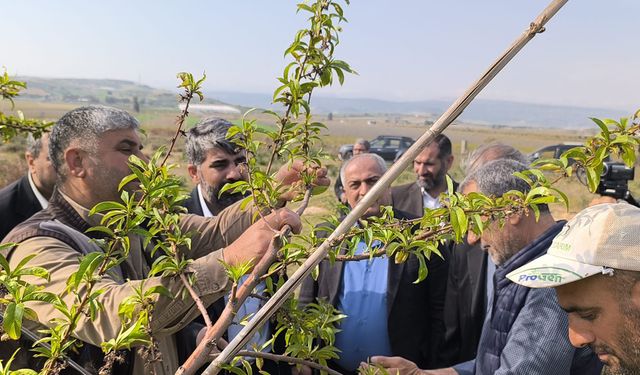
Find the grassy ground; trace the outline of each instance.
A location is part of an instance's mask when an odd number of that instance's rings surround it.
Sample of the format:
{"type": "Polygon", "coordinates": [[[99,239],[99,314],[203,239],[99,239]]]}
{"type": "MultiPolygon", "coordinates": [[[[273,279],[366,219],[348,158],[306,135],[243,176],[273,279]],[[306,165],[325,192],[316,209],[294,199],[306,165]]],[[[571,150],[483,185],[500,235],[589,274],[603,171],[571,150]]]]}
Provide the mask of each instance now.
{"type": "MultiPolygon", "coordinates": [[[[444,132],[451,138],[454,145],[455,162],[451,172],[452,177],[458,181],[463,178],[460,163],[470,151],[487,142],[498,141],[514,146],[524,153],[529,153],[541,147],[556,143],[574,141],[582,141],[591,132],[580,132],[565,130],[548,130],[478,126],[456,123],[444,132]],[[463,141],[466,145],[466,153],[462,148],[463,141]]],[[[340,145],[350,143],[356,138],[362,137],[370,139],[382,134],[411,136],[415,139],[427,129],[423,124],[425,119],[417,116],[379,117],[336,117],[329,121],[323,117],[316,119],[325,123],[328,129],[322,136],[323,148],[331,155],[336,155],[340,145]]],[[[147,108],[136,115],[146,133],[146,147],[150,152],[163,145],[167,145],[174,134],[177,110],[147,108]]],[[[20,139],[0,147],[0,186],[3,186],[21,176],[27,168],[23,160],[24,144],[20,139]]],[[[55,120],[67,111],[80,105],[64,103],[44,103],[17,101],[16,108],[22,110],[27,117],[42,119],[55,120]]],[[[552,207],[552,211],[558,218],[568,218],[586,206],[594,196],[588,193],[587,189],[576,181],[567,181],[560,185],[572,200],[568,213],[563,207],[557,206],[552,207]]],[[[326,193],[313,198],[305,216],[310,226],[316,223],[324,216],[334,213],[337,202],[330,188],[326,193]]],[[[186,164],[183,157],[184,142],[182,138],[177,144],[170,161],[178,166],[174,171],[184,178],[186,187],[191,189],[191,184],[187,177],[186,164]]],[[[273,117],[255,111],[251,114],[261,126],[270,127],[273,123],[273,117]]],[[[335,158],[326,162],[330,175],[334,179],[341,163],[335,158]]],[[[186,122],[187,129],[202,118],[211,114],[193,112],[186,122]]],[[[414,179],[413,172],[409,169],[401,175],[395,184],[405,183],[414,179]]],[[[241,115],[218,115],[235,122],[240,121],[241,115]]],[[[634,192],[640,187],[640,183],[632,181],[631,188],[634,192]]],[[[0,110],[10,111],[5,103],[0,110]]]]}

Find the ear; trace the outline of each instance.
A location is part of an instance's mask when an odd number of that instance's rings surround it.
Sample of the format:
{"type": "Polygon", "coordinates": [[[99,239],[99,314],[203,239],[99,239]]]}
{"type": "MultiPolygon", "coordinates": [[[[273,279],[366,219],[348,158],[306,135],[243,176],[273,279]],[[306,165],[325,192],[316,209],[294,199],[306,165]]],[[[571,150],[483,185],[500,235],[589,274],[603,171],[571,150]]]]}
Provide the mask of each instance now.
{"type": "Polygon", "coordinates": [[[34,163],[35,159],[31,153],[32,152],[27,151],[26,153],[25,151],[25,159],[27,163],[29,169],[33,174],[34,170],[34,163]]]}
{"type": "Polygon", "coordinates": [[[77,148],[68,148],[64,153],[64,157],[65,163],[69,171],[69,175],[74,177],[81,178],[86,177],[87,173],[85,162],[88,156],[84,150],[77,148]]]}
{"type": "MultiPolygon", "coordinates": [[[[522,222],[524,221],[524,215],[520,214],[515,214],[508,217],[507,220],[508,223],[514,226],[516,226],[522,222]]],[[[529,215],[533,217],[533,214],[531,214],[529,215]]]]}
{"type": "Polygon", "coordinates": [[[454,155],[452,154],[445,158],[445,165],[446,171],[449,171],[453,164],[454,159],[454,155]]]}
{"type": "Polygon", "coordinates": [[[193,183],[197,184],[200,183],[200,179],[197,172],[197,166],[193,164],[189,164],[187,168],[189,175],[191,178],[193,183]]]}

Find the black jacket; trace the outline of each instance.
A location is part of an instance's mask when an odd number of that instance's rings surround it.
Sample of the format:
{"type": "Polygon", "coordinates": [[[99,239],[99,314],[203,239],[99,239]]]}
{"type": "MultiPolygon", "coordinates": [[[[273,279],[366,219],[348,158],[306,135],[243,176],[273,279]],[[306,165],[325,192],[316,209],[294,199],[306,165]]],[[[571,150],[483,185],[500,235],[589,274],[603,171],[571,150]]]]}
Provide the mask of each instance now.
{"type": "Polygon", "coordinates": [[[24,221],[42,209],[42,208],[29,183],[28,176],[26,175],[0,190],[0,240],[4,238],[15,226],[24,221]]]}
{"type": "MultiPolygon", "coordinates": [[[[407,184],[392,187],[392,204],[395,209],[406,213],[415,217],[422,217],[424,213],[423,198],[421,189],[415,181],[407,184]]],[[[458,184],[454,180],[453,185],[454,191],[457,190],[458,184]]]]}
{"type": "MultiPolygon", "coordinates": [[[[184,341],[183,345],[180,345],[184,350],[178,354],[181,357],[187,358],[194,349],[195,339],[200,327],[204,327],[204,320],[199,318],[181,332],[180,336],[184,341]]],[[[264,360],[263,370],[270,374],[287,375],[291,374],[291,366],[286,363],[268,360],[264,360]]],[[[189,197],[183,204],[189,213],[202,216],[204,215],[198,194],[197,185],[191,192],[189,197]]],[[[215,322],[222,313],[225,307],[224,299],[220,298],[207,308],[207,310],[212,321],[215,322]]],[[[275,342],[274,352],[279,353],[284,353],[285,349],[284,337],[281,335],[275,342]]],[[[260,370],[253,364],[253,373],[258,374],[260,370]]],[[[227,332],[222,336],[227,339],[227,332]]],[[[224,371],[225,374],[230,374],[230,372],[224,371]]],[[[272,325],[275,329],[275,321],[272,325]]]]}
{"type": "MultiPolygon", "coordinates": [[[[419,368],[433,368],[444,330],[443,317],[444,300],[446,284],[447,265],[445,261],[434,255],[428,263],[429,272],[427,279],[417,284],[413,283],[418,277],[419,261],[414,257],[410,257],[405,263],[397,264],[393,261],[389,261],[387,300],[388,322],[388,332],[393,356],[401,356],[415,362],[419,368]]],[[[317,298],[323,298],[336,306],[342,278],[343,262],[337,262],[333,264],[326,260],[319,265],[319,274],[316,281],[311,277],[304,280],[300,292],[300,304],[304,305],[312,302],[317,298]]],[[[410,218],[412,216],[396,211],[396,217],[410,218]]]]}
{"type": "Polygon", "coordinates": [[[444,311],[445,333],[444,342],[439,354],[439,363],[442,367],[454,365],[475,358],[486,312],[487,302],[487,293],[486,289],[488,256],[486,252],[482,251],[479,245],[469,245],[465,240],[462,244],[454,244],[450,254],[448,280],[444,311]]]}

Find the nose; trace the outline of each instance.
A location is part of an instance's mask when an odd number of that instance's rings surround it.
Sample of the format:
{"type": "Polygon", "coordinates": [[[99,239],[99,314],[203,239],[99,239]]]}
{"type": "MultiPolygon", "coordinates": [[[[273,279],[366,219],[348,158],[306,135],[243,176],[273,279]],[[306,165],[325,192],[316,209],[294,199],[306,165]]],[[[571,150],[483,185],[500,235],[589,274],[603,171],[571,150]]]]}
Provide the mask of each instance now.
{"type": "Polygon", "coordinates": [[[360,185],[359,192],[360,197],[364,197],[371,188],[373,186],[366,183],[363,183],[360,185]]]}
{"type": "Polygon", "coordinates": [[[142,160],[142,161],[147,162],[151,159],[146,155],[146,154],[141,151],[143,150],[138,149],[136,152],[136,156],[142,160]]]}
{"type": "Polygon", "coordinates": [[[569,327],[568,331],[571,344],[575,347],[580,348],[589,345],[595,341],[595,337],[590,330],[586,329],[586,327],[575,322],[575,320],[570,317],[569,320],[569,327]]]}
{"type": "Polygon", "coordinates": [[[471,245],[477,244],[480,239],[480,236],[474,233],[473,231],[469,230],[467,233],[467,242],[471,245]]]}
{"type": "Polygon", "coordinates": [[[226,178],[228,180],[237,181],[241,179],[242,175],[241,176],[241,171],[242,165],[235,165],[231,167],[227,173],[226,178]]]}

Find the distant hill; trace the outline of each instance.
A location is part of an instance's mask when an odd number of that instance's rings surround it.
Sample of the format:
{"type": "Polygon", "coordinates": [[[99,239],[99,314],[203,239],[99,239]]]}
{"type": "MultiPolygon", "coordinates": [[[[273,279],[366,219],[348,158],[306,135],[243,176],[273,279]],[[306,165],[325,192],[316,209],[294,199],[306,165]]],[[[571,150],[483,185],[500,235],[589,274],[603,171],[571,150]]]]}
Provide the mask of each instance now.
{"type": "MultiPolygon", "coordinates": [[[[167,108],[175,109],[177,104],[177,93],[144,85],[137,84],[131,81],[104,79],[57,79],[24,76],[15,78],[27,82],[28,88],[21,94],[21,98],[34,101],[79,103],[112,105],[133,108],[135,99],[143,107],[167,108]]],[[[555,105],[549,105],[478,99],[461,115],[460,120],[469,123],[496,126],[517,126],[549,128],[591,128],[594,126],[587,117],[600,117],[617,118],[629,115],[621,111],[603,108],[589,108],[555,105]]],[[[314,112],[322,114],[347,115],[388,115],[419,114],[429,119],[434,120],[454,101],[434,100],[400,102],[362,98],[343,98],[315,96],[312,100],[312,108],[314,112]]],[[[280,108],[271,106],[271,96],[266,94],[227,92],[205,92],[205,99],[201,108],[195,110],[210,112],[237,113],[250,107],[265,108],[280,108]]]]}
{"type": "MultiPolygon", "coordinates": [[[[48,102],[62,102],[96,104],[123,106],[133,106],[134,100],[138,100],[139,106],[166,108],[177,108],[177,94],[167,90],[154,88],[129,81],[106,79],[57,79],[22,76],[15,79],[27,82],[27,89],[21,93],[20,97],[28,100],[48,102]]],[[[203,104],[224,104],[217,100],[207,99],[203,104]]]]}
{"type": "MultiPolygon", "coordinates": [[[[598,117],[617,118],[630,115],[621,111],[603,108],[589,108],[555,105],[548,105],[494,100],[476,99],[460,117],[461,121],[486,125],[495,125],[552,128],[591,128],[594,124],[587,118],[598,117]]],[[[440,114],[444,112],[453,101],[435,100],[400,102],[361,98],[337,98],[316,96],[312,100],[312,109],[317,113],[340,115],[360,115],[364,114],[377,115],[412,114],[422,114],[435,120],[440,114]]],[[[265,94],[253,94],[226,92],[209,92],[208,95],[232,104],[241,104],[245,106],[265,108],[270,107],[271,97],[265,94]]]]}

